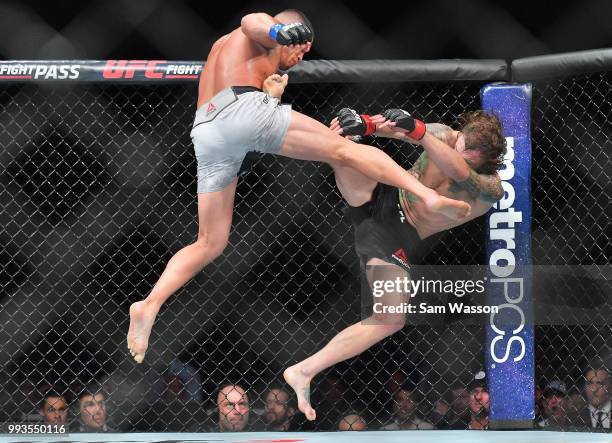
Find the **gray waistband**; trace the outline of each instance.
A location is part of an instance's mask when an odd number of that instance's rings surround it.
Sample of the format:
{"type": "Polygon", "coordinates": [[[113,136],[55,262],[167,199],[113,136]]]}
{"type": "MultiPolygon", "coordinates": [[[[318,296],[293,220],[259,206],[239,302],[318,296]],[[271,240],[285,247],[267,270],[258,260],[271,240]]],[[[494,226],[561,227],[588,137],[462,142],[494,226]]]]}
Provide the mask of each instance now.
{"type": "Polygon", "coordinates": [[[238,100],[238,97],[234,91],[230,88],[226,88],[219,92],[209,101],[205,103],[196,111],[196,115],[193,127],[212,121],[218,115],[227,107],[238,100]]]}

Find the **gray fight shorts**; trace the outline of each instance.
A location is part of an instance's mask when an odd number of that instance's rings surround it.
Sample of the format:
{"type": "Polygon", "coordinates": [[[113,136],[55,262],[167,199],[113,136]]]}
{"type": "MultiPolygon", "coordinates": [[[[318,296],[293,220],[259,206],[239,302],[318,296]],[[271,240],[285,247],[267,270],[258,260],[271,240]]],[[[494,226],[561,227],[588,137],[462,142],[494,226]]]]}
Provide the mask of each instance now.
{"type": "Polygon", "coordinates": [[[235,86],[221,91],[197,110],[191,135],[197,161],[197,193],[211,193],[225,188],[236,178],[247,152],[254,151],[265,153],[278,153],[285,138],[291,118],[291,105],[281,105],[279,100],[271,97],[254,87],[241,87],[235,86]]]}

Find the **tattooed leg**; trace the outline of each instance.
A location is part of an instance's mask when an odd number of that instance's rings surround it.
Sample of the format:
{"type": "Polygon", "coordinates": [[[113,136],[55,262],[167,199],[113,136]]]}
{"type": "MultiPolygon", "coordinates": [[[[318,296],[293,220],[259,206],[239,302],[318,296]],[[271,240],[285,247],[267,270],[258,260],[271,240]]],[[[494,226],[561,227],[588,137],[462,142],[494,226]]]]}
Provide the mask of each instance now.
{"type": "Polygon", "coordinates": [[[296,393],[298,404],[298,409],[305,414],[307,419],[311,421],[316,418],[316,413],[310,403],[310,384],[312,377],[306,376],[300,368],[299,364],[291,367],[284,371],[283,375],[286,381],[296,393]]]}

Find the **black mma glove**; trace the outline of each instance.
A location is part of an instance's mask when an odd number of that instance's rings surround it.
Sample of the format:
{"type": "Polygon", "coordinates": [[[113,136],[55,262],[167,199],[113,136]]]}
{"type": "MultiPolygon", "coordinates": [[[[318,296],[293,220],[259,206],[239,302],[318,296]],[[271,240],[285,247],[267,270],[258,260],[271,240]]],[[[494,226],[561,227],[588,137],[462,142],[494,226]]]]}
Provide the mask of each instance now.
{"type": "Polygon", "coordinates": [[[306,43],[312,41],[312,32],[307,25],[298,22],[298,23],[285,24],[279,23],[272,26],[269,31],[269,37],[281,45],[297,45],[306,43]]]}
{"type": "Polygon", "coordinates": [[[371,116],[364,114],[358,114],[355,110],[348,108],[344,108],[339,111],[337,116],[340,125],[343,131],[343,135],[358,135],[360,136],[373,134],[376,130],[376,126],[371,122],[371,116]]]}
{"type": "Polygon", "coordinates": [[[426,132],[426,126],[424,122],[414,118],[407,112],[401,109],[387,109],[381,115],[391,122],[397,123],[395,127],[403,129],[407,131],[407,136],[415,140],[421,140],[424,136],[426,132]]]}

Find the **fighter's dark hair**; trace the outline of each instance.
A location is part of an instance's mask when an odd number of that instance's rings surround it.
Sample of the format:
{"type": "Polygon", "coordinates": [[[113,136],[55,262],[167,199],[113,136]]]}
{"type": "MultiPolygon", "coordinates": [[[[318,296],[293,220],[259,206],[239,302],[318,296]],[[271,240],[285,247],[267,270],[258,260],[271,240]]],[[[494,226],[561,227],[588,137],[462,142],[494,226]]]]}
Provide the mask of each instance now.
{"type": "Polygon", "coordinates": [[[79,392],[78,397],[79,400],[83,400],[81,399],[86,396],[90,396],[94,397],[98,394],[102,394],[105,398],[107,396],[106,393],[106,389],[105,391],[104,386],[96,384],[92,384],[85,387],[79,392]]]}
{"type": "Polygon", "coordinates": [[[288,394],[288,406],[291,407],[296,407],[297,405],[297,399],[292,389],[286,385],[280,384],[275,384],[270,386],[267,392],[269,392],[275,389],[278,390],[282,391],[288,394]]]}
{"type": "Polygon", "coordinates": [[[475,169],[477,173],[489,175],[495,174],[503,166],[503,159],[506,153],[507,149],[500,119],[494,114],[481,110],[462,113],[459,117],[460,129],[464,136],[466,150],[474,150],[479,152],[483,163],[475,169]]]}

